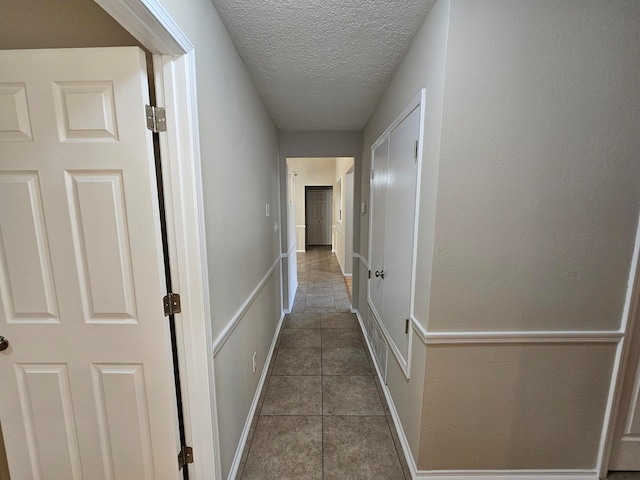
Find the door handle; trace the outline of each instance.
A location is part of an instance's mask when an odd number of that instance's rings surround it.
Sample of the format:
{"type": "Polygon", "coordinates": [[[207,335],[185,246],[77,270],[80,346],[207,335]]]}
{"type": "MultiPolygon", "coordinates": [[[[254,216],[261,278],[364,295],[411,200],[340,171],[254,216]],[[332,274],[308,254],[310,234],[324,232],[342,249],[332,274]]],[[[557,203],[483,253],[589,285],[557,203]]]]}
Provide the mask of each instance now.
{"type": "Polygon", "coordinates": [[[375,271],[375,276],[384,279],[384,271],[375,271]]]}
{"type": "Polygon", "coordinates": [[[3,336],[0,336],[0,351],[4,351],[5,350],[9,347],[9,343],[8,339],[3,336]]]}

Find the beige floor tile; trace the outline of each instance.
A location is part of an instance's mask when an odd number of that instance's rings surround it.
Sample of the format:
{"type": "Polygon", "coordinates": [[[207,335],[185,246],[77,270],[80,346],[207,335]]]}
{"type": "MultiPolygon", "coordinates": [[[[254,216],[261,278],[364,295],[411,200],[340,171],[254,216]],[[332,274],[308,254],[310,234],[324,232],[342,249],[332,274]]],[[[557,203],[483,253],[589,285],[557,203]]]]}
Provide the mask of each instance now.
{"type": "Polygon", "coordinates": [[[276,358],[271,376],[282,375],[321,375],[321,348],[279,348],[277,352],[276,358]]]}
{"type": "Polygon", "coordinates": [[[322,398],[324,415],[367,415],[384,416],[385,414],[382,404],[379,398],[375,382],[372,376],[327,376],[323,377],[323,389],[322,398]]]}
{"type": "Polygon", "coordinates": [[[371,375],[372,371],[363,348],[322,348],[322,369],[323,375],[371,375]]]}
{"type": "Polygon", "coordinates": [[[404,480],[404,476],[387,421],[384,416],[371,417],[363,416],[325,416],[323,422],[323,450],[324,480],[404,480]]]}
{"type": "Polygon", "coordinates": [[[273,376],[270,381],[260,415],[322,415],[322,400],[323,396],[322,387],[322,376],[273,376]]]}
{"type": "Polygon", "coordinates": [[[316,416],[261,416],[258,421],[246,462],[242,478],[244,480],[323,480],[322,455],[322,417],[316,416]]]}
{"type": "Polygon", "coordinates": [[[321,314],[289,314],[285,322],[285,328],[321,328],[322,324],[322,319],[325,317],[321,314]]]}
{"type": "Polygon", "coordinates": [[[359,332],[359,326],[355,314],[347,313],[338,313],[334,314],[328,314],[322,321],[322,328],[346,328],[357,329],[359,332]]]}
{"type": "Polygon", "coordinates": [[[355,329],[324,328],[326,329],[322,329],[322,347],[363,347],[362,337],[359,331],[355,329]]]}
{"type": "Polygon", "coordinates": [[[279,346],[280,348],[299,347],[321,347],[321,331],[317,329],[287,328],[283,330],[279,346]]]}

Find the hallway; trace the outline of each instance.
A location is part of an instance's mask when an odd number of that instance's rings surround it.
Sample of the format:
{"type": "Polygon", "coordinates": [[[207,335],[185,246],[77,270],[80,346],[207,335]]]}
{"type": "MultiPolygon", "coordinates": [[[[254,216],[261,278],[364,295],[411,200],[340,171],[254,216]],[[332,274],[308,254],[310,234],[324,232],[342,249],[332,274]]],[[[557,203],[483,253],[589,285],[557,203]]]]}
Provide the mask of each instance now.
{"type": "Polygon", "coordinates": [[[287,316],[279,336],[236,478],[240,480],[296,479],[407,480],[411,478],[371,359],[355,315],[350,312],[350,302],[338,262],[328,247],[311,247],[306,253],[298,254],[299,284],[292,313],[287,316]]]}

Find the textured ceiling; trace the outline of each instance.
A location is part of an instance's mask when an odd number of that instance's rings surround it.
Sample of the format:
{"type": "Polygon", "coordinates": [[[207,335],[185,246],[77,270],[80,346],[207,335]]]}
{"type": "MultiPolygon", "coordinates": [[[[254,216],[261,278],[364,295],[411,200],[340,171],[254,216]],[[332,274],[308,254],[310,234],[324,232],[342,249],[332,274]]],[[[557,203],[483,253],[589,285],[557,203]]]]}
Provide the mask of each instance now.
{"type": "Polygon", "coordinates": [[[363,128],[397,66],[406,52],[417,30],[425,19],[435,0],[212,0],[236,47],[247,66],[266,105],[281,130],[359,130],[363,128]]]}

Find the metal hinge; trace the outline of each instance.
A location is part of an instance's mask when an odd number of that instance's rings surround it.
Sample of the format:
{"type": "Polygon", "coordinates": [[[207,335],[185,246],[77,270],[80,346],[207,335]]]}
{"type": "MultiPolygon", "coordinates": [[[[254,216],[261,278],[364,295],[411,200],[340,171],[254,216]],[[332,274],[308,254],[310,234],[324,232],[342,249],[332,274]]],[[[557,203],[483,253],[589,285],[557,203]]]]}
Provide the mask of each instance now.
{"type": "Polygon", "coordinates": [[[414,159],[418,160],[417,159],[418,157],[418,148],[419,142],[417,139],[414,144],[414,159]]]}
{"type": "Polygon", "coordinates": [[[165,316],[176,314],[181,312],[180,295],[175,293],[168,293],[163,299],[163,303],[165,316]]]}
{"type": "Polygon", "coordinates": [[[408,334],[409,333],[409,329],[410,319],[406,319],[405,326],[405,334],[408,334]]]}
{"type": "Polygon", "coordinates": [[[181,470],[185,465],[194,463],[193,456],[193,451],[192,447],[183,446],[181,450],[178,455],[178,460],[179,470],[181,470]]]}
{"type": "Polygon", "coordinates": [[[369,269],[368,273],[368,277],[370,280],[371,276],[371,272],[369,269]]]}
{"type": "Polygon", "coordinates": [[[165,108],[146,105],[146,110],[147,128],[155,133],[162,132],[166,132],[166,115],[165,108]]]}

